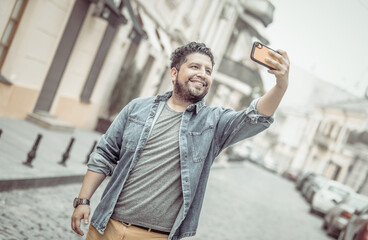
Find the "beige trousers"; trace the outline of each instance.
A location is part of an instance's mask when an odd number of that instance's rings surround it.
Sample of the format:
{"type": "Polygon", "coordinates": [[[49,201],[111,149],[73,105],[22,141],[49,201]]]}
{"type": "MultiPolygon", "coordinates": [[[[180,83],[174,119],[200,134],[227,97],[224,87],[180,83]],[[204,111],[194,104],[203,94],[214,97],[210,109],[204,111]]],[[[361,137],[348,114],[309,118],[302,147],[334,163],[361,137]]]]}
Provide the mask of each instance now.
{"type": "Polygon", "coordinates": [[[138,227],[132,226],[128,226],[114,219],[110,219],[105,230],[103,236],[90,224],[89,230],[87,234],[86,240],[168,240],[168,235],[163,234],[149,231],[138,227]]]}

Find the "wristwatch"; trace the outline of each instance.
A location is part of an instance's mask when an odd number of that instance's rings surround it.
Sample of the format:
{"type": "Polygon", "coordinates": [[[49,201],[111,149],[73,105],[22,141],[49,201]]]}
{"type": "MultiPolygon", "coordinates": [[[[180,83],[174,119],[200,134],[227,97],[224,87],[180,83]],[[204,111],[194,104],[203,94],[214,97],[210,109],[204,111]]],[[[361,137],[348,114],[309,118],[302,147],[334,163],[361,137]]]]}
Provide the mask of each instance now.
{"type": "Polygon", "coordinates": [[[75,208],[79,206],[80,205],[90,205],[90,200],[88,199],[79,198],[75,198],[73,202],[73,207],[75,208]]]}

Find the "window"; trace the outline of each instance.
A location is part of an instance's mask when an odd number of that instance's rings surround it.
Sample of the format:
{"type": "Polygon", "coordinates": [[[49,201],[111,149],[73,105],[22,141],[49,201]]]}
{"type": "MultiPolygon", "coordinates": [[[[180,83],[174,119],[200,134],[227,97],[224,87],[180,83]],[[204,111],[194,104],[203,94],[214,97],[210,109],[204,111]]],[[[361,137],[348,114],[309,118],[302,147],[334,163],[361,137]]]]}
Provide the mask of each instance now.
{"type": "Polygon", "coordinates": [[[8,9],[10,10],[9,18],[4,22],[7,23],[3,26],[0,26],[3,31],[1,33],[0,31],[1,36],[0,45],[0,70],[5,60],[8,50],[10,46],[23,13],[28,0],[15,0],[12,4],[8,5],[8,9]]]}

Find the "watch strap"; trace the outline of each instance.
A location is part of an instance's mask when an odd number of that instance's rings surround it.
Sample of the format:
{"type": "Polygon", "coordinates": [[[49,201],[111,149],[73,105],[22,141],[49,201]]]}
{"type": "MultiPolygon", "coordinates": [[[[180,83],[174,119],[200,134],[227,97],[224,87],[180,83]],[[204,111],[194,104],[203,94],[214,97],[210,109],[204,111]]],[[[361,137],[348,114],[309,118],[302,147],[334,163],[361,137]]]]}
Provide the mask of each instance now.
{"type": "Polygon", "coordinates": [[[74,201],[74,206],[75,208],[80,205],[90,205],[90,201],[89,199],[79,198],[75,198],[74,201]]]}

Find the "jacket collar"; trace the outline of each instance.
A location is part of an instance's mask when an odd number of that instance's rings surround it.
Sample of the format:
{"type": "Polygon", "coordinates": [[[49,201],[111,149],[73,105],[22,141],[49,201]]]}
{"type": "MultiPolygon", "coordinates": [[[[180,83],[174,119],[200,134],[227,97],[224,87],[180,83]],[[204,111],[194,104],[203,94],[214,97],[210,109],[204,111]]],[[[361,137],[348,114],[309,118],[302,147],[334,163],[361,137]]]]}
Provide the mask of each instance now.
{"type": "MultiPolygon", "coordinates": [[[[196,103],[189,105],[187,108],[188,111],[196,111],[196,114],[198,114],[205,105],[205,102],[204,97],[203,99],[199,101],[196,103]]],[[[169,91],[163,94],[159,95],[156,96],[155,102],[166,101],[172,96],[172,91],[169,91]]]]}

